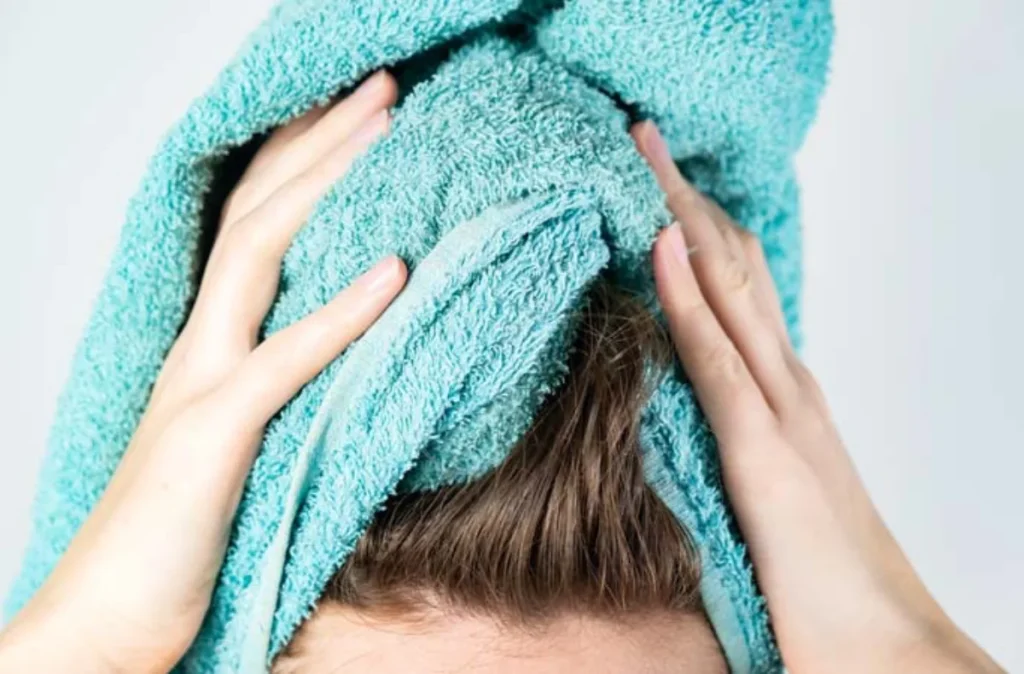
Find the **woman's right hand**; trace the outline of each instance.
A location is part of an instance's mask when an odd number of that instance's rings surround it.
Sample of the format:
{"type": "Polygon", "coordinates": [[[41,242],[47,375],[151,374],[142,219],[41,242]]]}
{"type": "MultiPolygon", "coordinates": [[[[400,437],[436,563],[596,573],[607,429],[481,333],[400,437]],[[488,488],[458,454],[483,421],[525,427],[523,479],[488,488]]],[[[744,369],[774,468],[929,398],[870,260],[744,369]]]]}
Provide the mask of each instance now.
{"type": "Polygon", "coordinates": [[[646,121],[633,128],[634,140],[658,177],[677,222],[662,232],[654,247],[654,266],[659,295],[680,358],[718,442],[726,490],[749,547],[757,579],[766,597],[783,659],[789,672],[997,672],[1001,669],[957,628],[930,595],[876,511],[838,435],[819,387],[790,345],[776,292],[758,239],[737,226],[715,203],[702,195],[681,176],[656,128],[646,121]]]}
{"type": "Polygon", "coordinates": [[[377,320],[406,282],[406,266],[394,255],[383,260],[318,310],[261,341],[261,328],[277,294],[284,254],[320,198],[345,175],[354,161],[387,132],[397,89],[393,78],[381,71],[336,104],[315,109],[274,132],[256,154],[223,209],[219,229],[189,318],[165,361],[133,439],[106,490],[44,586],[0,634],[0,672],[168,672],[197,635],[215,588],[246,478],[259,450],[265,425],[304,386],[377,320]]]}

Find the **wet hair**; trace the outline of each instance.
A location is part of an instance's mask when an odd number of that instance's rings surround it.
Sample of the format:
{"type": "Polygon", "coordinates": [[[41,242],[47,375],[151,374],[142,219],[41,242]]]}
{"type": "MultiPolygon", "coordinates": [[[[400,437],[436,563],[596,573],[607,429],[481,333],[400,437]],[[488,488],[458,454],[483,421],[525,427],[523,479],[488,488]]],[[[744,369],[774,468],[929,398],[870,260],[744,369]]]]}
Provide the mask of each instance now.
{"type": "Polygon", "coordinates": [[[321,601],[344,605],[372,618],[413,620],[425,611],[436,608],[490,617],[509,625],[531,627],[570,613],[618,620],[655,613],[701,614],[698,556],[686,531],[646,482],[639,432],[643,408],[671,353],[665,332],[638,300],[604,281],[597,283],[580,315],[566,381],[542,406],[533,425],[496,469],[471,483],[392,497],[326,587],[321,601]]]}

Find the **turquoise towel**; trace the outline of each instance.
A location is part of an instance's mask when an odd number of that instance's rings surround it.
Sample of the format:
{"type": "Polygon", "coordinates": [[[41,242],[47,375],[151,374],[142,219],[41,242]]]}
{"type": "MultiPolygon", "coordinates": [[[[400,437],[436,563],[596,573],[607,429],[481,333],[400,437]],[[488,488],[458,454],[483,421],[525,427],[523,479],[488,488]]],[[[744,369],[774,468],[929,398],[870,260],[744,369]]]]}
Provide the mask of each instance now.
{"type": "MultiPolygon", "coordinates": [[[[130,439],[164,357],[187,315],[204,249],[204,230],[222,174],[253,146],[250,140],[339,93],[381,65],[397,71],[408,92],[396,111],[392,131],[323,199],[285,258],[280,294],[264,327],[268,335],[316,309],[384,254],[398,252],[413,270],[407,289],[376,326],[305,389],[271,423],[247,486],[209,616],[180,672],[260,671],[289,638],[389,493],[470,479],[498,463],[529,423],[542,398],[559,383],[572,333],[571,314],[601,272],[653,299],[648,248],[668,218],[662,196],[626,131],[631,116],[655,119],[684,171],[762,239],[794,339],[799,339],[800,239],[792,159],[812,118],[824,82],[833,27],[828,0],[284,0],[162,143],[129,209],[126,226],[59,406],[34,510],[34,530],[23,568],[5,607],[13,614],[40,586],[99,496],[130,439]]],[[[704,604],[734,672],[773,672],[781,668],[762,599],[722,492],[714,441],[680,373],[663,383],[646,411],[643,436],[650,481],[693,534],[702,554],[704,604]]]]}

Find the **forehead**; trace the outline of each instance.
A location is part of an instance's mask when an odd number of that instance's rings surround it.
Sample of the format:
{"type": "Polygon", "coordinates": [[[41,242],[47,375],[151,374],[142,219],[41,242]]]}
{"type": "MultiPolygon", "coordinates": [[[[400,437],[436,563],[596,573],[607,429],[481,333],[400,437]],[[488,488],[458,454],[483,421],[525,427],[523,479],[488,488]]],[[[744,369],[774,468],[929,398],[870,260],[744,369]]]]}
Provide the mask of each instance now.
{"type": "Polygon", "coordinates": [[[507,628],[488,618],[437,613],[414,624],[370,619],[347,607],[332,605],[321,607],[306,624],[274,666],[273,674],[324,674],[342,672],[349,674],[405,674],[411,671],[431,673],[509,674],[527,672],[534,674],[618,674],[638,671],[647,674],[726,674],[725,660],[705,619],[701,615],[644,618],[621,622],[604,619],[566,617],[529,631],[507,628]]]}

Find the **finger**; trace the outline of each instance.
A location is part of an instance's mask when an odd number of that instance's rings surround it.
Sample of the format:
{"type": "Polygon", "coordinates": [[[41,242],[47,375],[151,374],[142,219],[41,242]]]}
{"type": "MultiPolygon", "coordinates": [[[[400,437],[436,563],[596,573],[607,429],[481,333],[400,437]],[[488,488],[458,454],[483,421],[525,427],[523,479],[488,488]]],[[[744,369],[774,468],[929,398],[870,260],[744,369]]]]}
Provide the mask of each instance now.
{"type": "Polygon", "coordinates": [[[786,355],[787,346],[780,337],[768,308],[764,304],[738,238],[731,245],[727,237],[738,237],[730,218],[708,200],[681,175],[658,132],[652,125],[642,126],[633,132],[640,150],[648,160],[667,196],[669,209],[680,223],[693,254],[691,264],[694,274],[708,304],[747,365],[772,408],[778,411],[795,397],[799,390],[786,355]],[[722,225],[716,222],[716,212],[722,225]]]}
{"type": "Polygon", "coordinates": [[[379,263],[320,310],[270,337],[251,354],[220,392],[221,400],[231,408],[228,413],[239,415],[252,427],[262,426],[335,358],[377,320],[404,285],[407,275],[406,267],[399,258],[392,256],[379,263]]]}
{"type": "Polygon", "coordinates": [[[770,427],[774,417],[747,365],[706,301],[689,262],[689,252],[680,226],[676,222],[660,234],[655,244],[653,257],[655,277],[659,298],[667,319],[671,335],[684,369],[694,386],[695,392],[716,436],[725,444],[748,439],[770,427]]]}
{"type": "Polygon", "coordinates": [[[329,110],[331,106],[326,105],[315,107],[283,126],[275,130],[261,146],[249,164],[246,169],[246,178],[256,175],[273,163],[280,155],[286,146],[316,124],[329,110]]]}
{"type": "Polygon", "coordinates": [[[702,215],[690,211],[679,215],[686,238],[696,251],[691,260],[697,280],[713,310],[746,362],[772,408],[778,412],[786,408],[799,392],[799,386],[789,366],[788,347],[756,282],[743,246],[730,224],[719,228],[707,209],[702,215]]]}
{"type": "Polygon", "coordinates": [[[703,198],[699,192],[683,179],[663,139],[654,124],[648,121],[635,124],[630,131],[637,147],[654,172],[660,186],[665,193],[669,209],[678,220],[681,211],[700,213],[704,211],[703,205],[699,203],[703,198]]]}
{"type": "Polygon", "coordinates": [[[205,272],[193,314],[200,330],[224,331],[231,336],[243,336],[252,344],[276,293],[282,259],[295,234],[307,220],[315,204],[331,186],[344,176],[354,160],[388,129],[389,119],[388,111],[382,111],[369,120],[346,141],[308,170],[280,187],[273,195],[236,225],[217,239],[205,272]]]}
{"type": "Polygon", "coordinates": [[[705,198],[681,176],[654,124],[646,120],[633,126],[632,133],[640,151],[651,164],[663,189],[674,197],[671,206],[678,210],[686,209],[694,199],[701,199],[700,206],[708,212],[716,225],[726,236],[734,255],[746,258],[754,275],[756,288],[763,293],[763,306],[771,311],[772,318],[782,327],[782,335],[788,339],[778,294],[768,266],[760,240],[747,230],[740,228],[732,219],[714,200],[705,198]]]}
{"type": "Polygon", "coordinates": [[[321,120],[288,147],[283,160],[288,163],[310,164],[323,154],[323,148],[328,147],[349,136],[362,126],[367,119],[393,106],[397,102],[398,90],[396,80],[387,72],[382,70],[376,73],[365,81],[350,95],[344,98],[330,108],[321,120]]]}
{"type": "Polygon", "coordinates": [[[287,146],[310,128],[326,114],[330,106],[319,106],[314,108],[280,128],[274,130],[250,161],[241,178],[232,190],[223,207],[217,233],[223,232],[249,212],[266,196],[262,175],[273,165],[287,146]]]}
{"type": "Polygon", "coordinates": [[[745,267],[752,281],[753,300],[761,317],[768,321],[782,345],[788,348],[789,340],[778,296],[758,237],[752,233],[740,227],[711,199],[706,199],[709,210],[718,229],[726,243],[730,256],[745,267]]]}
{"type": "Polygon", "coordinates": [[[760,239],[750,231],[739,226],[725,210],[714,200],[704,197],[703,203],[726,242],[730,252],[736,258],[745,261],[754,281],[754,288],[759,307],[775,326],[781,340],[788,345],[789,340],[781,305],[773,279],[771,275],[760,239]]]}
{"type": "Polygon", "coordinates": [[[758,237],[751,235],[743,239],[742,243],[749,267],[754,277],[756,286],[762,296],[762,304],[766,309],[780,338],[786,345],[790,344],[786,322],[775,283],[770,271],[761,241],[758,237]]]}
{"type": "Polygon", "coordinates": [[[393,77],[385,71],[379,71],[364,82],[349,96],[332,106],[314,112],[312,117],[301,122],[297,128],[286,127],[272,136],[266,156],[257,156],[243,180],[232,195],[224,220],[225,229],[249,213],[285,183],[308,169],[363,127],[369,120],[394,104],[397,98],[397,85],[393,77]]]}

